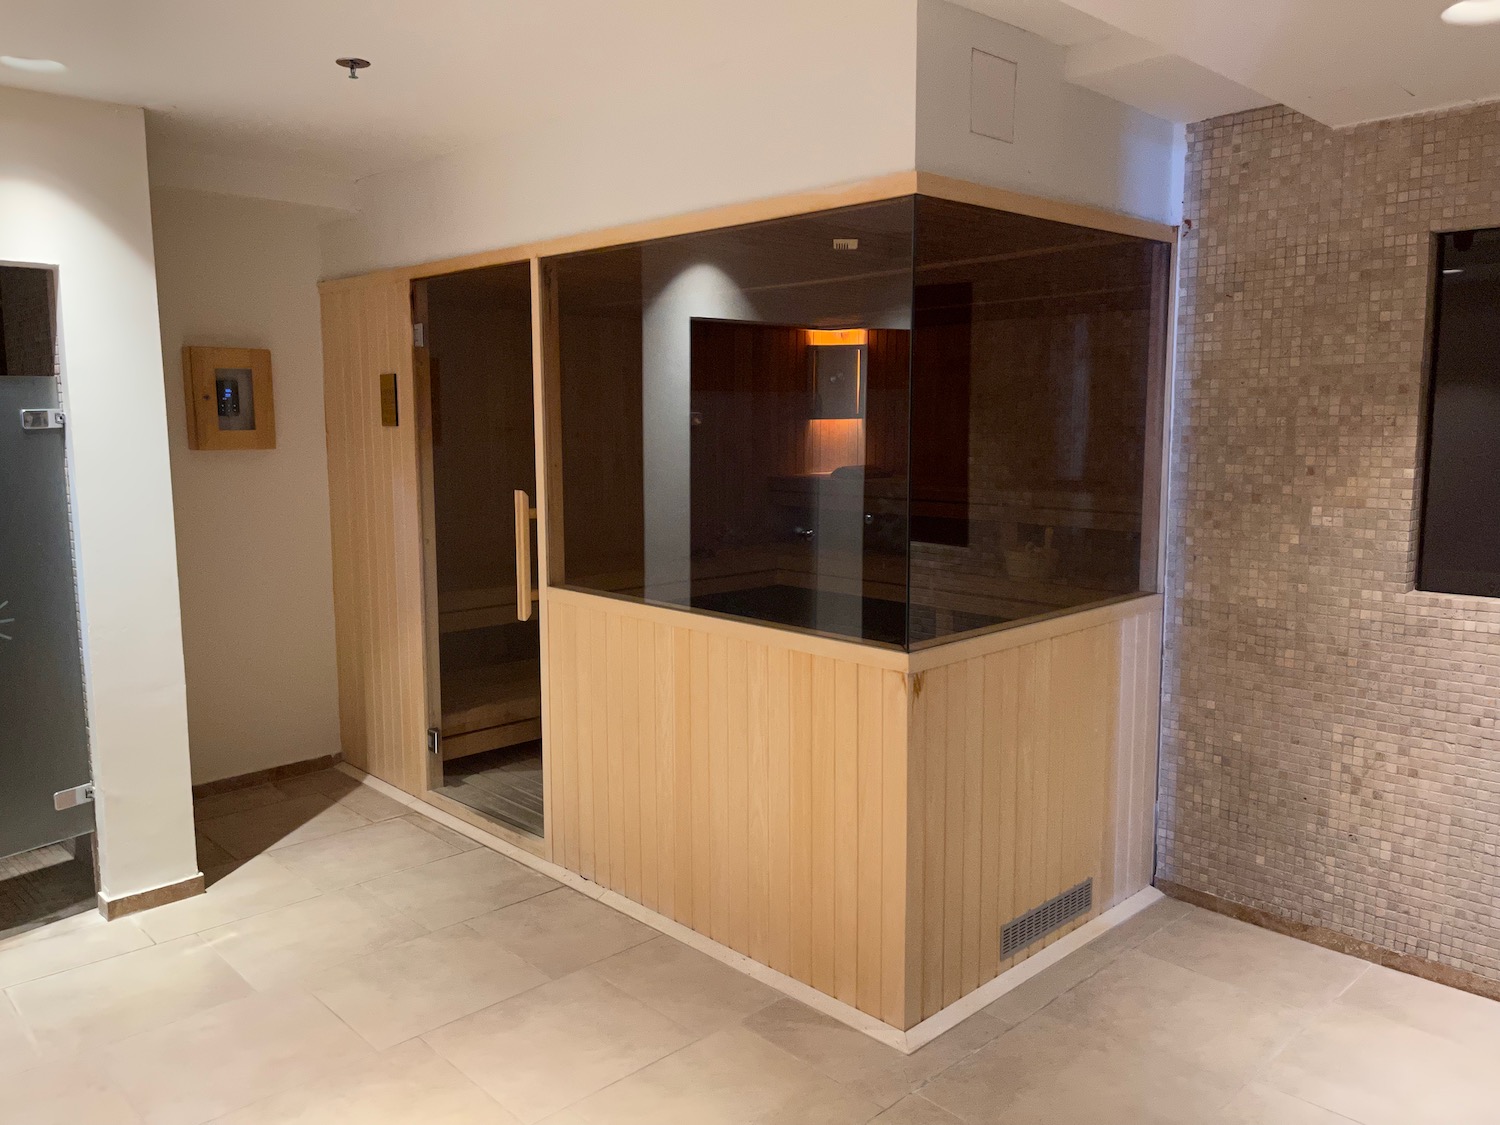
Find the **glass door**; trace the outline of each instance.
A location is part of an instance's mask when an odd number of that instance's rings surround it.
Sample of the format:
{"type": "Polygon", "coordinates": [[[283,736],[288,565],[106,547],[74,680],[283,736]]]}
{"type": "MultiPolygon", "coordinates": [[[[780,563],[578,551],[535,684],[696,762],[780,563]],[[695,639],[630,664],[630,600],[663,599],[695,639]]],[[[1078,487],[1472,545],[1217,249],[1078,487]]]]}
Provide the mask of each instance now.
{"type": "Polygon", "coordinates": [[[425,375],[424,464],[428,464],[429,618],[436,617],[435,638],[429,641],[429,693],[441,701],[433,739],[433,790],[500,825],[540,838],[545,834],[542,770],[540,641],[536,602],[535,529],[536,471],[529,264],[523,262],[418,281],[412,293],[419,333],[417,371],[425,375]]]}
{"type": "MultiPolygon", "coordinates": [[[[14,350],[0,374],[0,858],[85,834],[94,829],[93,807],[76,791],[90,780],[78,613],[67,487],[63,417],[59,409],[57,378],[51,373],[6,374],[17,367],[14,350]]],[[[45,352],[45,368],[51,368],[50,347],[45,352]]],[[[40,363],[21,366],[25,372],[40,363]]]]}

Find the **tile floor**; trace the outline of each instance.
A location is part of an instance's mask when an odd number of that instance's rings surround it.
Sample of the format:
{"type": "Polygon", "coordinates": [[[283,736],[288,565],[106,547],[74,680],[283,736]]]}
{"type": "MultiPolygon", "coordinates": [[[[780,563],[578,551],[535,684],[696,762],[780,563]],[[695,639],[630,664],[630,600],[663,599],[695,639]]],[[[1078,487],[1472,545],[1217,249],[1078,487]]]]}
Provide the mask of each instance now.
{"type": "Polygon", "coordinates": [[[1500,1006],[1165,900],[1022,986],[919,1052],[904,1057],[659,934],[331,772],[209,798],[198,803],[201,860],[213,883],[207,895],[110,924],[89,913],[0,941],[0,1125],[327,1125],[530,1125],[854,1125],[1225,1123],[1275,1125],[1457,1125],[1500,1120],[1500,1006]]]}

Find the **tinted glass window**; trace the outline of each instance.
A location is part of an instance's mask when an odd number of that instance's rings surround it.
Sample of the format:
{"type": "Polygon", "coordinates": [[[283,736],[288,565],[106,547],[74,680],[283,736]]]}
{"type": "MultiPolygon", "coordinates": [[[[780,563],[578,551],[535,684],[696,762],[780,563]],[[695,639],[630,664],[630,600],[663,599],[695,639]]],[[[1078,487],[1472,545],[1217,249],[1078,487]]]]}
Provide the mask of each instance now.
{"type": "Polygon", "coordinates": [[[913,200],[905,199],[560,258],[552,262],[558,296],[565,527],[564,580],[568,585],[899,646],[906,642],[906,460],[913,200]]]}
{"type": "Polygon", "coordinates": [[[1170,252],[1164,243],[919,197],[552,259],[547,265],[558,307],[565,585],[892,645],[920,644],[1133,593],[1154,583],[1160,403],[1170,252]]]}
{"type": "Polygon", "coordinates": [[[1427,463],[1418,586],[1427,591],[1500,597],[1500,438],[1500,304],[1500,229],[1444,234],[1439,240],[1432,346],[1427,463]]]}
{"type": "Polygon", "coordinates": [[[1148,468],[1148,450],[1161,439],[1149,420],[1158,414],[1168,291],[1169,247],[1163,243],[919,196],[912,342],[910,636],[913,644],[1148,589],[1153,579],[1156,473],[1148,468]]]}

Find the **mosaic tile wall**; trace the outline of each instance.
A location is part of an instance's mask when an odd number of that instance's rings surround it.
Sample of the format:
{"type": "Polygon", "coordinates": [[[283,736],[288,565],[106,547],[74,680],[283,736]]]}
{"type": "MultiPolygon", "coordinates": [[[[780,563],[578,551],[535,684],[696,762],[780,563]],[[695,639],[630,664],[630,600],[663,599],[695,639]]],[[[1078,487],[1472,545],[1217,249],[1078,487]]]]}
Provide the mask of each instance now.
{"type": "Polygon", "coordinates": [[[1500,225],[1500,104],[1331,131],[1281,107],[1202,122],[1190,131],[1180,295],[1159,857],[1159,876],[1198,890],[1491,978],[1500,973],[1500,601],[1414,592],[1425,341],[1432,231],[1500,225]]]}

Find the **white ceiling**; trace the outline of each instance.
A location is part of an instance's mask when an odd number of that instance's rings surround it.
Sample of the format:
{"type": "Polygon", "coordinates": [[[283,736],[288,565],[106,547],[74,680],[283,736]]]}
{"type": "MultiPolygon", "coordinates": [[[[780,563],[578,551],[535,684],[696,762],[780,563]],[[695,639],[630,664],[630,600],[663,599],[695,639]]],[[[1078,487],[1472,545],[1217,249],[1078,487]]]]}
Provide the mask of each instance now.
{"type": "Polygon", "coordinates": [[[899,0],[654,0],[648,4],[590,0],[0,0],[0,55],[53,58],[68,65],[67,73],[36,76],[0,67],[0,83],[147,107],[155,138],[173,146],[200,148],[243,159],[294,156],[331,174],[358,177],[463,147],[472,141],[608,108],[612,113],[697,91],[708,97],[718,88],[754,89],[767,81],[789,82],[812,68],[850,66],[883,33],[891,40],[909,8],[899,0]],[[374,65],[354,82],[333,61],[347,55],[365,56],[374,65]]]}
{"type": "Polygon", "coordinates": [[[1334,127],[1500,97],[1500,26],[1456,27],[1442,22],[1439,15],[1452,0],[1067,0],[1068,6],[1154,44],[1220,76],[1334,127]]]}
{"type": "MultiPolygon", "coordinates": [[[[0,68],[0,83],[148,107],[154,144],[245,162],[278,160],[345,181],[460,148],[475,140],[600,110],[629,111],[730,87],[751,91],[819,68],[884,65],[879,50],[904,32],[910,9],[905,0],[277,0],[0,0],[0,54],[59,59],[69,67],[64,74],[34,75],[0,68]],[[333,58],[353,52],[376,63],[357,83],[335,68],[333,58]]],[[[1500,96],[1500,27],[1455,28],[1438,20],[1447,0],[961,0],[967,6],[1068,47],[1067,74],[1080,84],[1179,122],[1278,101],[1334,126],[1500,96]]]]}

